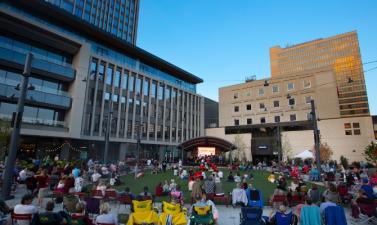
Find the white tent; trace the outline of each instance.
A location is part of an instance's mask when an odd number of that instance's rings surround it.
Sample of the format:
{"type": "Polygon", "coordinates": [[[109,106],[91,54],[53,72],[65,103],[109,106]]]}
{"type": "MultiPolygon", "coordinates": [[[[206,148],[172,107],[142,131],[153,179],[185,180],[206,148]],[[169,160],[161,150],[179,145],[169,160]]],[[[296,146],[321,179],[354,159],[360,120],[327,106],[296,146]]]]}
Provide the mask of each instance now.
{"type": "Polygon", "coordinates": [[[294,158],[302,158],[300,159],[314,158],[313,154],[311,150],[306,150],[294,156],[294,158]]]}

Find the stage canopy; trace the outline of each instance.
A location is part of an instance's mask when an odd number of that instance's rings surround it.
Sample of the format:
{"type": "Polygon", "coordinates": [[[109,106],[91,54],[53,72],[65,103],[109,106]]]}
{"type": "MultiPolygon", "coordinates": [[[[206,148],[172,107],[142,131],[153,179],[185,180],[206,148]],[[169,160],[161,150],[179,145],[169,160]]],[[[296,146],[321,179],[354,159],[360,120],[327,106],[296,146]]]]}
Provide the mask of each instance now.
{"type": "Polygon", "coordinates": [[[225,152],[236,149],[236,146],[229,142],[223,139],[215,137],[207,136],[202,136],[204,137],[199,137],[188,140],[178,145],[178,148],[183,150],[184,151],[193,151],[199,147],[215,147],[220,150],[220,151],[225,152]]]}

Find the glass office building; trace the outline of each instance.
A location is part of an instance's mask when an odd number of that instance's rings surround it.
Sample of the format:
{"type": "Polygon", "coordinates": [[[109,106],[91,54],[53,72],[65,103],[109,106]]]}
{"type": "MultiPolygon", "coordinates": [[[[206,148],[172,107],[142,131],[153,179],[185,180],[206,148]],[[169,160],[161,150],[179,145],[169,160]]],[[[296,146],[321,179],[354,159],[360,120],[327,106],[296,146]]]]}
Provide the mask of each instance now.
{"type": "Polygon", "coordinates": [[[354,31],[327,38],[319,39],[283,48],[277,46],[270,48],[270,54],[271,76],[274,77],[285,76],[296,73],[304,73],[311,70],[331,67],[335,75],[338,92],[340,113],[342,117],[365,116],[370,116],[364,75],[358,39],[356,31],[354,31]]]}
{"type": "Polygon", "coordinates": [[[196,93],[196,84],[203,82],[200,78],[167,62],[160,58],[121,39],[107,34],[98,27],[91,25],[83,20],[77,20],[76,15],[71,15],[45,1],[37,0],[29,1],[5,1],[0,4],[0,22],[2,23],[0,37],[0,120],[10,120],[15,109],[19,93],[18,89],[26,53],[31,52],[33,56],[30,84],[33,88],[28,91],[21,132],[22,136],[21,152],[42,156],[46,154],[59,154],[63,157],[78,157],[84,150],[91,157],[101,160],[103,156],[104,140],[105,133],[110,132],[110,149],[109,156],[112,160],[123,159],[127,156],[135,156],[138,142],[140,145],[140,157],[145,158],[150,157],[170,160],[179,157],[181,153],[175,147],[183,141],[204,135],[204,99],[196,93]],[[107,132],[107,124],[110,119],[110,126],[107,132]]]}
{"type": "Polygon", "coordinates": [[[139,4],[139,0],[46,0],[46,1],[60,8],[85,21],[94,25],[107,32],[132,44],[136,44],[138,18],[139,4]]]}

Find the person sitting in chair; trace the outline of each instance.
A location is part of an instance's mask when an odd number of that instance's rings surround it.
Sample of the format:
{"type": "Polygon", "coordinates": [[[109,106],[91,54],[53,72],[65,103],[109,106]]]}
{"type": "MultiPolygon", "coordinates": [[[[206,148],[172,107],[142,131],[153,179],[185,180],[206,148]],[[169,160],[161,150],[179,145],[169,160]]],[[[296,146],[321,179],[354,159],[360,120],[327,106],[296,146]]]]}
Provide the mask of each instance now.
{"type": "Polygon", "coordinates": [[[236,186],[237,187],[233,189],[232,194],[232,204],[234,208],[237,204],[243,205],[241,206],[246,206],[248,202],[248,198],[247,197],[246,192],[245,190],[241,188],[241,184],[239,183],[237,183],[236,186]]]}
{"type": "Polygon", "coordinates": [[[66,224],[66,220],[62,217],[60,213],[53,212],[54,208],[55,205],[53,201],[49,201],[46,205],[45,212],[37,214],[34,216],[31,224],[34,225],[49,225],[66,224]]]}

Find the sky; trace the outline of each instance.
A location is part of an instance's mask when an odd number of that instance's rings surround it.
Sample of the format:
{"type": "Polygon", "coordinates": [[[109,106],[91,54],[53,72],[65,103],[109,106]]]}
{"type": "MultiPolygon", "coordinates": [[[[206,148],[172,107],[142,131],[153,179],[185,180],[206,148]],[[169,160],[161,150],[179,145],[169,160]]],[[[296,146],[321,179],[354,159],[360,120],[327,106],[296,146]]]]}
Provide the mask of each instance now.
{"type": "Polygon", "coordinates": [[[365,76],[371,114],[377,115],[377,61],[377,44],[377,0],[361,0],[357,1],[345,0],[280,1],[262,0],[141,0],[139,14],[137,41],[138,46],[189,72],[200,77],[205,81],[197,86],[197,93],[214,100],[218,101],[218,88],[243,82],[247,76],[256,75],[257,79],[270,77],[269,48],[276,45],[283,47],[308,41],[356,30],[358,34],[361,54],[364,65],[365,76]]]}

